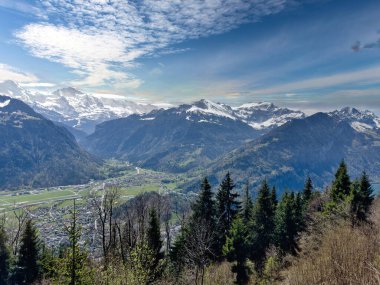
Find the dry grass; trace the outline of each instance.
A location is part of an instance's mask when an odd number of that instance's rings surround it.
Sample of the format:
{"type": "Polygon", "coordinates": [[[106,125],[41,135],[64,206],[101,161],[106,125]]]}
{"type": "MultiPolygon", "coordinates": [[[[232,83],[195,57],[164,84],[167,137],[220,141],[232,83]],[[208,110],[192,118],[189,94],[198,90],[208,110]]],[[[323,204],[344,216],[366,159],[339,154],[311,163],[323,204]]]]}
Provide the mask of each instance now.
{"type": "Polygon", "coordinates": [[[320,232],[316,231],[303,240],[301,244],[302,250],[302,256],[292,260],[292,264],[287,270],[283,272],[284,280],[281,284],[298,285],[365,285],[376,285],[380,284],[380,249],[379,245],[380,205],[378,200],[374,206],[373,225],[364,225],[354,228],[348,223],[333,221],[330,223],[323,223],[325,229],[320,232]]]}

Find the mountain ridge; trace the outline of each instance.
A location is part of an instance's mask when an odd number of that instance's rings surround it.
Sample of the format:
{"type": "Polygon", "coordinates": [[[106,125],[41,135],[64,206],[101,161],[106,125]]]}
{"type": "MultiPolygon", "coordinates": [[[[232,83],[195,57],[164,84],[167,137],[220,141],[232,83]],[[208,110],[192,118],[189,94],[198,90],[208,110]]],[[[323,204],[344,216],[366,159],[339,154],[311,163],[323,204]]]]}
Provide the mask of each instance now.
{"type": "Polygon", "coordinates": [[[96,160],[90,155],[79,147],[73,135],[63,127],[58,126],[38,113],[34,111],[31,107],[19,100],[4,96],[0,96],[0,170],[1,174],[0,179],[0,189],[3,188],[11,189],[21,187],[41,187],[74,184],[80,184],[99,177],[98,172],[99,161],[96,160]]]}

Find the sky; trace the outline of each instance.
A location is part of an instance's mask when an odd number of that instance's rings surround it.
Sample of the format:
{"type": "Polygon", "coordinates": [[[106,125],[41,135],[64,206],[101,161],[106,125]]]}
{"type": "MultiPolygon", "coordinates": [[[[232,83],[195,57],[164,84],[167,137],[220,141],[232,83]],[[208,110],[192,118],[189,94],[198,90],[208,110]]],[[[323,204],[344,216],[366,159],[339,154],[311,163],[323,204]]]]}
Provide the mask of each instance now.
{"type": "Polygon", "coordinates": [[[269,101],[279,105],[300,109],[310,113],[349,106],[372,110],[380,116],[380,1],[374,0],[176,0],[0,0],[0,80],[14,80],[29,88],[42,91],[68,86],[73,86],[87,92],[117,94],[140,100],[175,103],[189,102],[204,98],[233,105],[249,102],[269,101]]]}

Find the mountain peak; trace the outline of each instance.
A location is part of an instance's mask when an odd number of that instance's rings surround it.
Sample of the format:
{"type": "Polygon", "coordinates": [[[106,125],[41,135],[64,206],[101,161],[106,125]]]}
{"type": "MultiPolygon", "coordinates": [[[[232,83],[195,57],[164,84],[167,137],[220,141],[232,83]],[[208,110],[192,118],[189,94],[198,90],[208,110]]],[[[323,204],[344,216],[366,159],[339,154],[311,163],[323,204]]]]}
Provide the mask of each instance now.
{"type": "Polygon", "coordinates": [[[277,106],[270,102],[250,102],[252,103],[248,103],[242,104],[241,106],[234,108],[237,109],[272,109],[277,108],[277,106]]]}
{"type": "Polygon", "coordinates": [[[365,132],[369,130],[380,129],[380,118],[376,116],[372,111],[366,110],[362,111],[352,107],[346,107],[329,113],[330,116],[334,116],[339,118],[340,120],[348,122],[354,129],[360,132],[365,132]]]}
{"type": "Polygon", "coordinates": [[[57,90],[53,92],[54,95],[67,97],[68,96],[74,96],[84,94],[83,92],[73,87],[66,87],[57,90]]]}
{"type": "Polygon", "coordinates": [[[195,113],[199,114],[216,116],[229,118],[233,120],[237,120],[233,113],[233,110],[229,106],[222,104],[213,102],[209,100],[205,99],[200,99],[202,100],[197,101],[190,105],[190,108],[186,110],[186,113],[195,113]]]}

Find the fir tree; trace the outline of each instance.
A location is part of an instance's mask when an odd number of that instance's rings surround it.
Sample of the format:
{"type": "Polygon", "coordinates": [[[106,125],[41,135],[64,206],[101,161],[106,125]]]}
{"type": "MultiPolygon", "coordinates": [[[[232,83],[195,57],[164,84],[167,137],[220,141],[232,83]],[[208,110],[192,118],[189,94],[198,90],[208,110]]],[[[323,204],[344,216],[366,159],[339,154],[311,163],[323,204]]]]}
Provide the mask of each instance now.
{"type": "Polygon", "coordinates": [[[188,249],[198,243],[193,239],[190,240],[194,241],[192,245],[189,245],[190,236],[200,231],[199,227],[203,227],[203,230],[207,231],[207,236],[212,236],[215,243],[211,246],[211,250],[207,254],[207,258],[213,259],[217,250],[217,239],[215,234],[216,220],[216,210],[215,203],[209,182],[205,177],[201,184],[201,185],[198,197],[192,207],[193,212],[188,223],[181,228],[181,232],[177,237],[170,251],[170,258],[174,266],[177,273],[180,272],[186,262],[188,249]]]}
{"type": "Polygon", "coordinates": [[[218,223],[217,228],[217,239],[218,237],[217,253],[216,251],[217,256],[222,256],[222,250],[224,243],[225,245],[226,236],[231,226],[234,219],[240,210],[240,202],[237,200],[239,196],[237,193],[233,192],[235,186],[230,176],[229,171],[220,185],[217,195],[217,219],[218,223]]]}
{"type": "Polygon", "coordinates": [[[368,215],[370,211],[370,207],[374,199],[373,195],[373,191],[367,175],[364,171],[360,179],[360,180],[353,183],[351,209],[354,219],[358,221],[368,221],[368,215]]]}
{"type": "Polygon", "coordinates": [[[15,273],[15,277],[16,283],[31,284],[38,279],[39,275],[39,268],[38,264],[39,256],[39,241],[37,231],[32,221],[33,220],[28,220],[25,225],[25,228],[21,238],[21,243],[18,255],[17,268],[15,273]]]}
{"type": "Polygon", "coordinates": [[[156,276],[152,276],[152,279],[157,279],[160,273],[159,266],[160,261],[164,256],[163,252],[161,251],[163,243],[161,238],[160,227],[160,223],[159,218],[157,214],[157,212],[154,208],[150,210],[149,217],[149,223],[147,233],[147,241],[148,247],[150,250],[153,256],[153,261],[151,264],[152,267],[150,271],[155,273],[156,276]]]}
{"type": "Polygon", "coordinates": [[[278,203],[277,196],[277,192],[275,186],[273,186],[271,192],[271,202],[272,204],[273,212],[274,214],[278,203]]]}
{"type": "Polygon", "coordinates": [[[253,215],[254,206],[253,203],[251,196],[249,192],[249,186],[248,181],[245,188],[245,194],[243,207],[242,212],[243,222],[246,224],[252,219],[253,215]]]}
{"type": "Polygon", "coordinates": [[[67,277],[70,285],[85,284],[85,280],[89,277],[88,275],[89,271],[86,267],[87,253],[80,248],[79,243],[81,236],[81,228],[78,226],[77,221],[76,203],[74,198],[73,205],[73,210],[71,214],[71,221],[70,226],[66,227],[66,231],[68,235],[69,241],[69,245],[66,250],[63,260],[66,267],[61,269],[63,270],[62,274],[67,277]]]}
{"type": "Polygon", "coordinates": [[[248,233],[248,229],[245,223],[242,218],[238,217],[234,221],[228,234],[223,250],[224,255],[226,256],[228,261],[232,262],[236,261],[236,265],[233,266],[233,272],[236,273],[236,283],[241,285],[243,284],[247,284],[249,280],[249,271],[246,262],[249,256],[249,251],[251,247],[250,241],[248,233]]]}
{"type": "Polygon", "coordinates": [[[0,225],[0,285],[4,285],[7,284],[8,277],[9,271],[9,252],[7,246],[6,247],[7,237],[3,226],[0,225]]]}
{"type": "Polygon", "coordinates": [[[256,200],[253,218],[251,222],[252,246],[252,258],[255,262],[256,268],[260,270],[262,266],[262,262],[264,261],[266,251],[269,247],[272,241],[273,236],[274,224],[274,219],[275,209],[273,197],[270,191],[269,186],[266,180],[264,180],[259,190],[258,196],[256,200]]]}
{"type": "Polygon", "coordinates": [[[279,249],[282,254],[290,253],[295,254],[298,248],[297,245],[297,238],[298,230],[296,214],[294,209],[296,204],[293,192],[290,194],[285,192],[281,200],[278,205],[276,212],[275,221],[275,233],[274,238],[275,244],[279,249]]]}
{"type": "Polygon", "coordinates": [[[294,206],[294,217],[296,225],[296,229],[297,233],[303,231],[305,228],[305,222],[304,220],[305,212],[303,199],[301,193],[297,193],[296,197],[295,195],[294,206]]]}
{"type": "Polygon", "coordinates": [[[334,202],[340,202],[344,200],[347,196],[349,196],[351,188],[350,189],[351,184],[350,179],[347,172],[347,167],[344,161],[343,160],[340,164],[338,169],[335,175],[335,179],[333,182],[331,193],[331,197],[334,202]]]}
{"type": "Polygon", "coordinates": [[[208,181],[205,177],[201,184],[200,190],[198,198],[195,203],[194,202],[193,209],[192,220],[195,222],[200,222],[198,221],[205,220],[211,222],[213,225],[215,222],[215,203],[213,199],[213,194],[211,190],[211,186],[208,181]]]}
{"type": "Polygon", "coordinates": [[[307,204],[310,200],[312,196],[313,188],[312,181],[310,177],[311,176],[308,176],[305,182],[305,184],[302,195],[302,198],[304,202],[304,204],[307,204]]]}

